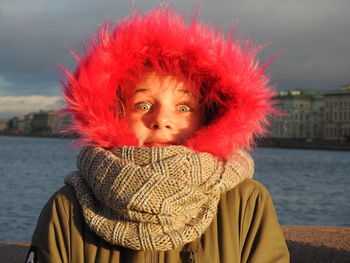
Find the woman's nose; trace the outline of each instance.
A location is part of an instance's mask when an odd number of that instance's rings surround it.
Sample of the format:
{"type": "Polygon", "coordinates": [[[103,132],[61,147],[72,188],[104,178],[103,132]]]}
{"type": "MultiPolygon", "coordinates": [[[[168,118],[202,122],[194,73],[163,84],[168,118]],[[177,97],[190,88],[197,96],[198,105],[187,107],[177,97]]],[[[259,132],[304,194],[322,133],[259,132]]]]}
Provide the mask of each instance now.
{"type": "Polygon", "coordinates": [[[172,129],[173,127],[173,121],[170,112],[161,109],[154,112],[153,111],[152,117],[150,123],[150,128],[153,129],[172,129]]]}

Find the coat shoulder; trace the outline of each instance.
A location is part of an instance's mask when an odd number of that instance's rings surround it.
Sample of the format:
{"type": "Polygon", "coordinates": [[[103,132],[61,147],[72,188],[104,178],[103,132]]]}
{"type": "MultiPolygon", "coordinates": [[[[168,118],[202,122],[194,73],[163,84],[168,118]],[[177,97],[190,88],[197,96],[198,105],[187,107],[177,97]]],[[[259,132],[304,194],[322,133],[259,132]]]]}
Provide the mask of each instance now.
{"type": "Polygon", "coordinates": [[[249,197],[254,194],[255,195],[261,195],[265,196],[266,195],[270,195],[269,192],[265,186],[261,183],[253,179],[248,178],[244,180],[234,188],[224,194],[224,195],[229,196],[237,195],[238,194],[242,197],[249,197]]]}
{"type": "Polygon", "coordinates": [[[60,188],[60,189],[55,192],[53,196],[56,198],[64,198],[68,200],[66,201],[70,201],[77,200],[74,188],[71,186],[67,184],[66,184],[60,188]]]}
{"type": "Polygon", "coordinates": [[[66,214],[69,214],[70,209],[75,206],[79,204],[73,187],[69,185],[64,185],[53,194],[46,204],[44,208],[44,209],[49,207],[53,208],[54,205],[57,208],[55,209],[59,208],[65,210],[66,214]]]}

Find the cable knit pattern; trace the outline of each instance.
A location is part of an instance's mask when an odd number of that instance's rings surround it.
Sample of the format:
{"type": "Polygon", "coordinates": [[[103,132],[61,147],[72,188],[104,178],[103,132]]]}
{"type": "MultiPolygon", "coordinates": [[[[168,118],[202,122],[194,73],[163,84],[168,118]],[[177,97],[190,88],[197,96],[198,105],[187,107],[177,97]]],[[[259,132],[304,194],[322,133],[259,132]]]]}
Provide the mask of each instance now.
{"type": "Polygon", "coordinates": [[[157,147],[156,148],[140,147],[121,147],[111,150],[106,150],[100,147],[89,147],[83,148],[78,157],[78,171],[72,173],[65,178],[65,182],[73,186],[83,211],[84,217],[91,230],[108,242],[138,250],[169,250],[183,245],[201,236],[208,227],[216,213],[219,200],[221,194],[231,189],[246,178],[252,177],[254,164],[249,154],[241,150],[237,151],[228,161],[221,161],[209,153],[195,153],[192,149],[182,146],[157,147]]]}

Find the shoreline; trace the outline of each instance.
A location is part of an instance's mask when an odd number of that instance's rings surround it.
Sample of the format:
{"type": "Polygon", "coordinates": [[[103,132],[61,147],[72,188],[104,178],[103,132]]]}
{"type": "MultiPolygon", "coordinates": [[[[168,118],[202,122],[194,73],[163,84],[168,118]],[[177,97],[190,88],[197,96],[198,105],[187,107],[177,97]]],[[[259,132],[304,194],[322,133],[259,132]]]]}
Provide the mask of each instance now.
{"type": "MultiPolygon", "coordinates": [[[[256,147],[282,148],[291,149],[300,149],[323,150],[349,151],[350,151],[350,141],[341,141],[318,140],[296,139],[290,139],[268,138],[262,138],[257,141],[256,147]]],[[[47,136],[29,135],[2,134],[0,134],[0,137],[19,137],[38,138],[42,138],[65,139],[78,139],[78,136],[70,135],[61,135],[59,134],[47,136]]]]}
{"type": "Polygon", "coordinates": [[[258,147],[282,148],[295,149],[301,149],[324,150],[329,150],[346,151],[350,151],[350,142],[329,141],[325,140],[310,140],[312,141],[306,140],[279,139],[273,138],[265,138],[258,141],[257,146],[258,147]]]}
{"type": "Polygon", "coordinates": [[[66,135],[56,134],[47,136],[31,135],[25,135],[7,134],[0,134],[0,137],[17,137],[26,138],[24,137],[33,138],[45,138],[62,139],[78,139],[78,136],[66,135]]]}

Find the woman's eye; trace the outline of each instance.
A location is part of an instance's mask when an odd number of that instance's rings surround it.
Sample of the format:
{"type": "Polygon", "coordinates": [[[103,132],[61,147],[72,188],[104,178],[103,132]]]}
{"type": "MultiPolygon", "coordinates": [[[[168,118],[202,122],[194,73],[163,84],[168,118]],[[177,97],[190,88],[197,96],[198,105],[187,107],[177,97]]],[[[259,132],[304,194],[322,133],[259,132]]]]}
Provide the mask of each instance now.
{"type": "Polygon", "coordinates": [[[178,111],[181,112],[190,112],[192,110],[189,106],[185,105],[181,105],[178,107],[178,111]]]}
{"type": "Polygon", "coordinates": [[[147,111],[151,109],[151,105],[146,103],[140,103],[136,104],[136,109],[143,111],[147,111]]]}

